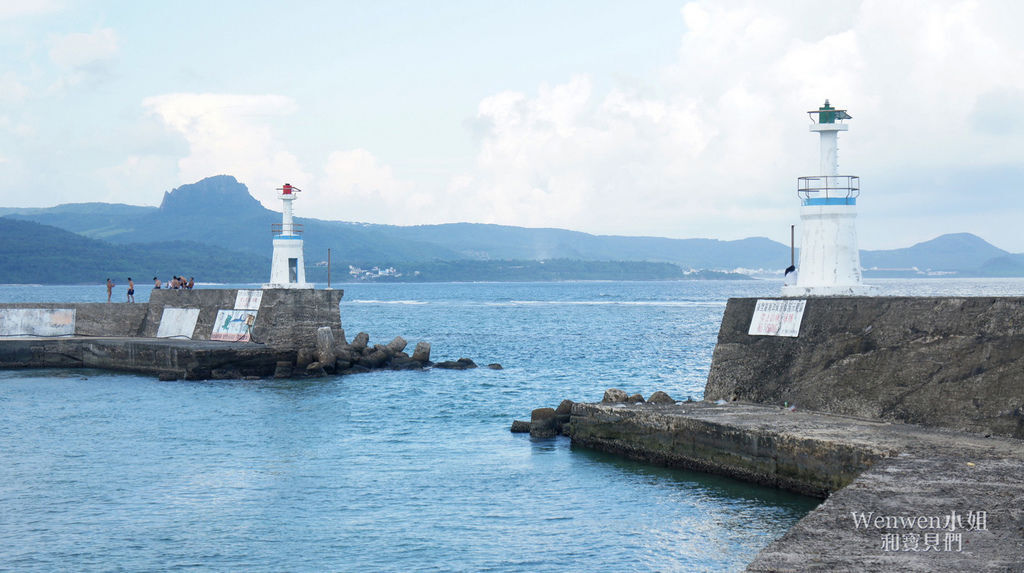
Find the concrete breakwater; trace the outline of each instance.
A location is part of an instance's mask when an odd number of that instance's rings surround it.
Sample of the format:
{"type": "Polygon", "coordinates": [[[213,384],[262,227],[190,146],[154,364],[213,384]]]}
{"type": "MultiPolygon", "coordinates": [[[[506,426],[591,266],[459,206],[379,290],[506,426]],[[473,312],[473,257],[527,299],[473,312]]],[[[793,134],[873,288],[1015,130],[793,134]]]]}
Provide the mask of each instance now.
{"type": "Polygon", "coordinates": [[[147,304],[109,303],[0,303],[0,368],[89,367],[154,374],[164,379],[225,379],[251,377],[287,377],[361,373],[379,369],[415,369],[428,367],[462,369],[477,367],[470,358],[434,363],[430,361],[430,343],[420,341],[411,355],[405,352],[406,341],[398,336],[387,344],[369,345],[369,334],[359,332],[349,344],[342,328],[339,305],[344,291],[338,290],[285,289],[206,289],[198,290],[154,290],[147,304]]]}
{"type": "Polygon", "coordinates": [[[983,297],[839,297],[806,299],[788,335],[762,335],[754,326],[757,299],[729,299],[723,319],[702,402],[649,401],[612,388],[600,403],[574,403],[558,417],[547,409],[535,410],[530,423],[518,422],[513,429],[539,436],[567,434],[575,446],[589,447],[652,463],[719,474],[824,498],[825,502],[757,556],[749,571],[922,571],[955,570],[1024,571],[1024,378],[1024,299],[983,297]]]}
{"type": "Polygon", "coordinates": [[[564,432],[575,446],[589,447],[656,464],[718,474],[825,498],[824,502],[758,555],[747,571],[1024,571],[1024,482],[1019,478],[1024,464],[1024,445],[1018,440],[805,411],[748,403],[683,402],[671,404],[603,402],[574,404],[564,432]]]}

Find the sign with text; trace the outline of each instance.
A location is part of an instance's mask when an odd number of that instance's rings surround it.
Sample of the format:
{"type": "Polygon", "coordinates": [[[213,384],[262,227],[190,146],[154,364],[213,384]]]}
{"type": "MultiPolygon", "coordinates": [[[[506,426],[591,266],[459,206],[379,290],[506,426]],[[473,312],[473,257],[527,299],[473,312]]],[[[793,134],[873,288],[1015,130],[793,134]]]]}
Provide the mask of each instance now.
{"type": "Polygon", "coordinates": [[[257,312],[249,310],[222,310],[218,311],[217,316],[210,339],[213,340],[239,342],[247,342],[250,340],[251,326],[254,324],[257,312]]]}
{"type": "Polygon", "coordinates": [[[750,335],[798,337],[806,300],[759,300],[756,304],[748,333],[750,335]]]}
{"type": "Polygon", "coordinates": [[[262,298],[263,290],[247,289],[239,289],[236,295],[236,299],[234,309],[239,310],[259,310],[262,298]]]}

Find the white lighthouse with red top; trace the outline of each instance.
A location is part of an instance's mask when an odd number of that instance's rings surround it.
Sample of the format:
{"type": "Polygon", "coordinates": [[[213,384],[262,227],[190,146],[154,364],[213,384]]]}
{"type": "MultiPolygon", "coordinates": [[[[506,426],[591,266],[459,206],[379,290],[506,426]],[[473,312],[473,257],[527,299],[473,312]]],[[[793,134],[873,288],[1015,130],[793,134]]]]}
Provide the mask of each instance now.
{"type": "Polygon", "coordinates": [[[301,190],[285,182],[282,188],[278,188],[283,205],[282,216],[282,223],[272,225],[272,233],[276,235],[273,241],[274,248],[272,261],[270,282],[262,288],[313,288],[312,284],[306,283],[303,252],[302,225],[293,222],[292,203],[297,197],[296,193],[301,190]]]}

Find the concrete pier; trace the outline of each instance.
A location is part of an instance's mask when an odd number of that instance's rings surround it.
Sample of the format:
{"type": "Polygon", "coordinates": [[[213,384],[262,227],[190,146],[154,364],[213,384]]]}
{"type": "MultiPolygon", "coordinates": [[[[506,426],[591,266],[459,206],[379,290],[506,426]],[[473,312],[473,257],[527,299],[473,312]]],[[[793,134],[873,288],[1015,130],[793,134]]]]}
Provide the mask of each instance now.
{"type": "Polygon", "coordinates": [[[638,404],[574,404],[568,433],[575,444],[662,465],[716,473],[828,499],[758,555],[747,571],[1024,571],[1024,445],[1021,441],[918,426],[736,402],[723,405],[701,402],[670,405],[638,404]]]}
{"type": "Polygon", "coordinates": [[[149,303],[0,303],[0,368],[87,367],[173,376],[186,379],[236,378],[247,376],[273,376],[278,361],[294,362],[298,348],[315,348],[318,328],[327,327],[338,337],[342,334],[339,304],[344,293],[340,290],[286,289],[223,289],[177,290],[165,289],[152,292],[149,303]],[[252,324],[240,327],[246,341],[238,342],[242,336],[213,341],[228,312],[237,321],[240,311],[252,314],[252,324]]]}

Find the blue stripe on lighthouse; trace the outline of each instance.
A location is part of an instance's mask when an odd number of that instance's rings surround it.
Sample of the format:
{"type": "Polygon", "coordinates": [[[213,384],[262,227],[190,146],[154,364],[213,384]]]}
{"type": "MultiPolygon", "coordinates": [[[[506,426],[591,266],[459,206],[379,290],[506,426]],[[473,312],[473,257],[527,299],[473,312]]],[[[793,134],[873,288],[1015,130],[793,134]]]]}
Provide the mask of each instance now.
{"type": "Polygon", "coordinates": [[[840,205],[856,205],[856,197],[844,198],[810,198],[803,200],[802,204],[806,206],[840,205]]]}

